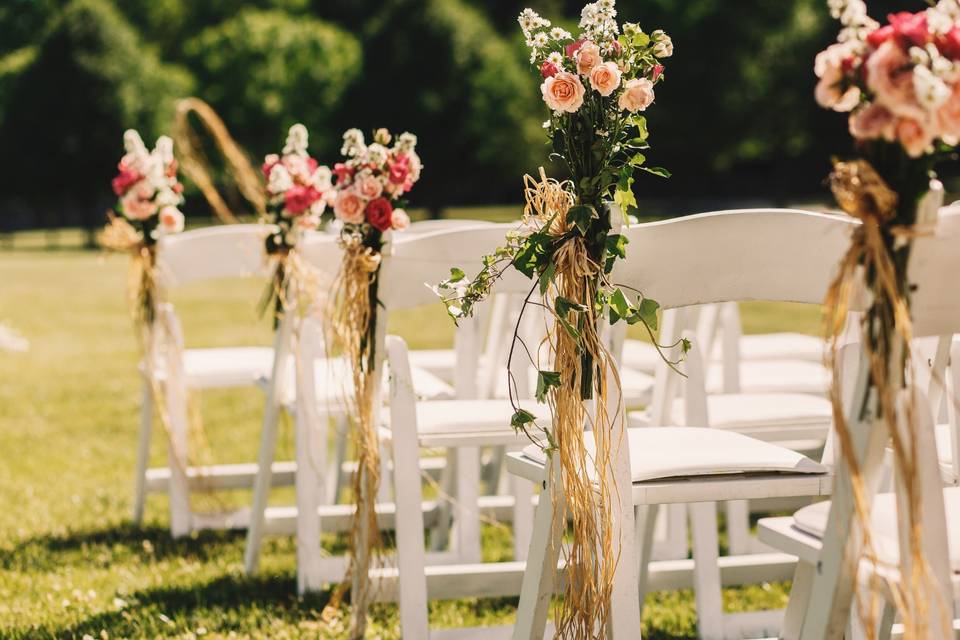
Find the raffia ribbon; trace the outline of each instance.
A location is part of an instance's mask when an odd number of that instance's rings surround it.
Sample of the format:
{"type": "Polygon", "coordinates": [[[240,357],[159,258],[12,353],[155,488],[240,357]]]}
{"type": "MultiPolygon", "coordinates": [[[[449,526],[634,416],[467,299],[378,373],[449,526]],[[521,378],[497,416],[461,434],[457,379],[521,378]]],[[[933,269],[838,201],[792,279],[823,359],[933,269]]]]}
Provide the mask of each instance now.
{"type": "Polygon", "coordinates": [[[382,254],[363,244],[358,236],[341,238],[344,255],[340,271],[332,288],[333,292],[325,318],[327,322],[327,340],[348,359],[351,370],[351,384],[347,404],[355,421],[352,436],[358,467],[353,479],[353,491],[356,504],[351,528],[349,565],[344,582],[336,589],[324,613],[325,619],[334,616],[347,589],[351,591],[351,608],[350,639],[360,639],[364,636],[372,593],[369,571],[382,549],[382,542],[376,516],[376,501],[380,484],[380,455],[375,406],[378,381],[375,348],[376,300],[371,298],[371,287],[375,285],[382,254]]]}
{"type": "MultiPolygon", "coordinates": [[[[560,467],[560,484],[553,487],[563,495],[553,495],[553,540],[563,551],[567,575],[564,597],[556,612],[557,636],[577,640],[593,639],[605,628],[609,618],[613,579],[618,559],[612,551],[614,538],[620,534],[614,530],[612,506],[618,488],[609,484],[613,446],[611,434],[614,417],[607,413],[608,392],[620,393],[619,378],[611,388],[607,372],[617,376],[612,360],[598,333],[599,319],[594,304],[602,267],[590,258],[584,237],[576,236],[565,241],[555,252],[555,279],[546,292],[545,306],[554,309],[558,297],[584,303],[582,323],[573,315],[566,319],[580,328],[579,340],[571,336],[558,322],[546,323],[547,339],[554,369],[563,375],[563,383],[547,395],[553,419],[551,441],[557,450],[548,452],[560,467]],[[589,424],[597,446],[592,458],[585,447],[584,432],[589,424]],[[562,543],[568,518],[573,526],[569,546],[562,543]],[[593,411],[589,410],[583,398],[585,386],[593,394],[593,411]],[[591,363],[592,371],[584,371],[584,361],[591,363]]],[[[539,181],[528,175],[524,177],[525,195],[524,221],[548,225],[550,234],[559,237],[569,230],[565,215],[576,202],[572,182],[549,179],[541,167],[539,181]]]]}
{"type": "MultiPolygon", "coordinates": [[[[875,393],[879,412],[891,437],[897,471],[902,479],[908,506],[910,559],[901,558],[901,580],[887,584],[903,620],[905,638],[924,638],[929,636],[928,599],[930,593],[939,594],[921,546],[922,515],[917,453],[918,436],[911,406],[906,406],[908,434],[902,433],[897,424],[897,395],[904,386],[904,371],[911,371],[911,343],[913,336],[909,302],[891,250],[916,235],[915,229],[890,225],[897,213],[898,196],[867,161],[858,160],[850,162],[836,162],[829,183],[839,205],[846,213],[863,223],[853,231],[850,247],[841,262],[838,274],[829,288],[826,300],[829,346],[827,361],[834,376],[830,391],[835,426],[843,463],[849,468],[856,517],[861,537],[861,556],[850,560],[856,564],[863,558],[875,566],[882,564],[873,544],[869,504],[862,470],[853,448],[852,435],[842,406],[839,349],[853,297],[857,291],[861,272],[869,275],[868,287],[872,296],[871,307],[864,321],[862,346],[870,368],[870,386],[875,393]]],[[[866,600],[857,592],[859,614],[869,637],[875,635],[879,586],[875,581],[866,600]]],[[[879,580],[877,571],[873,571],[873,581],[879,580]]],[[[940,611],[947,611],[941,602],[940,611]]]]}

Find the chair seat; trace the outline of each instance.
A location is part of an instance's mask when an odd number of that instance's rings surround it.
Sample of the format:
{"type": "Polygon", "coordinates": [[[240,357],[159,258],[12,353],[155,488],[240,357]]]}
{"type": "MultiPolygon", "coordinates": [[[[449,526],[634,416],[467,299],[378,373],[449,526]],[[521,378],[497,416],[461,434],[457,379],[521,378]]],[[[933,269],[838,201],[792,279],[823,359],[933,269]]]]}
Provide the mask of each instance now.
{"type": "Polygon", "coordinates": [[[422,369],[447,382],[452,383],[456,357],[453,349],[432,349],[428,350],[413,350],[409,352],[409,357],[411,366],[422,369]]]}
{"type": "MultiPolygon", "coordinates": [[[[825,433],[832,420],[832,408],[828,399],[819,396],[797,393],[742,394],[716,394],[707,397],[708,413],[712,427],[724,429],[822,425],[825,433]]],[[[645,427],[651,425],[648,411],[628,412],[629,427],[645,427]]],[[[674,401],[671,418],[674,424],[682,425],[685,421],[683,398],[674,401]]]]}
{"type": "MultiPolygon", "coordinates": [[[[440,400],[433,402],[417,402],[417,433],[423,441],[449,437],[483,440],[490,435],[490,444],[504,444],[504,441],[522,443],[527,441],[525,435],[516,433],[510,423],[514,410],[509,400],[440,400]]],[[[545,406],[532,404],[523,408],[537,416],[537,424],[544,427],[550,425],[550,412],[545,406]]]]}
{"type": "MultiPolygon", "coordinates": [[[[630,450],[631,477],[634,484],[673,478],[687,478],[736,474],[765,473],[800,474],[822,474],[827,472],[826,468],[803,455],[782,447],[733,432],[710,428],[692,427],[649,427],[627,430],[630,450]]],[[[542,465],[546,463],[546,456],[537,446],[529,445],[523,451],[524,456],[542,465]]],[[[587,451],[591,454],[595,449],[593,434],[587,431],[584,435],[587,451]]]]}
{"type": "MultiPolygon", "coordinates": [[[[743,361],[740,366],[740,391],[744,393],[803,393],[819,395],[827,395],[831,378],[828,371],[822,364],[799,360],[743,361]]],[[[723,377],[721,364],[715,363],[710,366],[707,376],[707,393],[723,393],[723,377]]]]}
{"type": "MultiPolygon", "coordinates": [[[[793,359],[819,363],[823,361],[824,343],[822,339],[799,333],[784,332],[746,335],[741,337],[739,347],[741,361],[750,361],[778,359],[793,359]]],[[[644,372],[653,372],[660,358],[655,348],[648,342],[628,338],[624,341],[622,363],[644,372]]],[[[722,354],[719,343],[712,354],[712,359],[719,360],[722,354]]]]}
{"type": "MultiPolygon", "coordinates": [[[[899,561],[899,550],[897,525],[899,520],[897,514],[895,493],[885,493],[876,495],[871,513],[875,546],[880,559],[895,564],[899,561]]],[[[955,572],[960,571],[960,487],[950,487],[943,490],[948,533],[951,569],[955,572]]],[[[794,513],[793,526],[801,532],[819,539],[825,534],[831,501],[823,501],[805,507],[794,513]]]]}
{"type": "Polygon", "coordinates": [[[255,385],[259,378],[270,375],[273,363],[274,352],[271,347],[252,347],[236,347],[185,349],[183,356],[184,370],[188,387],[197,389],[233,387],[255,385]]]}

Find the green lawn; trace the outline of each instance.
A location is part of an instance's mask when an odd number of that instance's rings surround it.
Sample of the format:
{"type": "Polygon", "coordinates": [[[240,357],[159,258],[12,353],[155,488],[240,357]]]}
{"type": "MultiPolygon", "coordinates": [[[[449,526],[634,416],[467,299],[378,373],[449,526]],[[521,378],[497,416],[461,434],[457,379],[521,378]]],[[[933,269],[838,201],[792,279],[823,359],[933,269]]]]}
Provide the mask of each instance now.
{"type": "MultiPolygon", "coordinates": [[[[343,637],[343,630],[327,628],[317,617],[326,595],[300,600],[295,595],[295,553],[291,538],[272,538],[265,546],[262,574],[250,579],[242,575],[243,532],[208,533],[175,543],[168,538],[165,498],[150,497],[145,527],[136,530],[129,523],[139,390],[137,355],[124,294],[127,264],[123,257],[65,250],[0,252],[0,321],[24,334],[32,342],[29,352],[0,354],[0,638],[144,638],[343,637]]],[[[234,282],[190,289],[174,300],[183,314],[188,345],[268,344],[270,329],[254,312],[262,283],[234,282]]],[[[256,391],[205,393],[201,410],[215,461],[254,460],[262,400],[256,391]]],[[[644,621],[646,638],[689,638],[694,632],[693,597],[689,592],[651,594],[644,621]]],[[[433,603],[430,616],[434,626],[510,622],[516,600],[499,599],[433,603]]],[[[405,336],[413,348],[448,345],[453,331],[440,305],[392,318],[390,329],[405,336]]],[[[790,306],[750,304],[743,310],[747,331],[789,329],[816,332],[818,311],[790,306]]],[[[729,609],[782,606],[787,598],[784,584],[727,590],[729,609]]],[[[398,638],[396,607],[384,605],[375,610],[375,632],[382,638],[398,638]]],[[[485,555],[492,559],[509,555],[509,535],[493,526],[485,530],[485,555]]],[[[282,432],[280,455],[292,457],[292,431],[286,424],[282,432]]],[[[154,464],[165,463],[163,435],[155,436],[154,464]]],[[[241,503],[246,495],[222,497],[216,504],[241,503]]],[[[291,500],[288,491],[278,493],[277,501],[291,500]]]]}

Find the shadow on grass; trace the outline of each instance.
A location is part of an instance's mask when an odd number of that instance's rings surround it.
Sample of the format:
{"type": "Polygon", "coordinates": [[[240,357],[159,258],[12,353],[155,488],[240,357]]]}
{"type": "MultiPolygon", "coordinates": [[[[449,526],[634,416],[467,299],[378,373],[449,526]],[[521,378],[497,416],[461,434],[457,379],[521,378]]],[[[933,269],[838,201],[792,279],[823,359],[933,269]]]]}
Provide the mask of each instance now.
{"type": "Polygon", "coordinates": [[[138,557],[145,562],[154,562],[172,557],[206,561],[215,556],[222,556],[226,547],[242,543],[246,534],[241,530],[203,532],[179,539],[172,539],[168,528],[157,526],[136,527],[131,522],[100,529],[75,531],[64,534],[39,535],[21,540],[11,547],[0,547],[0,569],[11,571],[46,571],[65,564],[101,564],[105,553],[110,563],[123,562],[138,557]]]}
{"type": "Polygon", "coordinates": [[[73,624],[58,626],[55,621],[32,627],[26,627],[0,633],[0,637],[15,639],[26,638],[80,638],[87,634],[99,639],[101,631],[107,631],[109,637],[166,637],[188,634],[201,626],[200,619],[208,625],[215,624],[219,632],[267,630],[278,620],[295,626],[306,621],[318,621],[321,612],[329,600],[329,591],[297,598],[295,578],[284,575],[265,575],[256,577],[224,576],[202,583],[157,587],[139,591],[125,597],[125,606],[117,610],[97,613],[73,624]]]}

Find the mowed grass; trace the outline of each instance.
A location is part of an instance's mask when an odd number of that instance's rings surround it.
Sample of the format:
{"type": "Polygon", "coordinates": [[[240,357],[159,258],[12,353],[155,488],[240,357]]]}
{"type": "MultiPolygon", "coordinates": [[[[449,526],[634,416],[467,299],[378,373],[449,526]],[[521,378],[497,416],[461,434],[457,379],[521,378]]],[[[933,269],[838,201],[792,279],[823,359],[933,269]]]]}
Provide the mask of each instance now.
{"type": "MultiPolygon", "coordinates": [[[[125,257],[67,250],[0,252],[0,321],[25,335],[32,342],[28,353],[0,352],[0,638],[250,638],[345,637],[343,626],[321,622],[319,615],[329,594],[298,599],[295,592],[295,549],[290,537],[271,537],[264,548],[261,574],[249,579],[242,574],[243,532],[204,533],[179,542],[169,539],[165,497],[150,497],[144,527],[133,528],[130,517],[139,394],[138,357],[125,296],[127,265],[125,257]]],[[[185,290],[174,299],[184,320],[188,347],[270,343],[270,324],[255,313],[262,282],[222,282],[185,290]]],[[[204,393],[201,408],[212,459],[219,462],[255,460],[262,396],[252,389],[204,393]]],[[[645,638],[687,638],[696,633],[692,592],[651,593],[644,616],[645,638]]],[[[511,623],[516,599],[475,599],[431,604],[432,625],[450,626],[511,623]]],[[[392,318],[390,330],[405,336],[413,348],[449,346],[454,329],[439,304],[392,318]]],[[[785,305],[748,304],[742,313],[747,331],[789,330],[818,331],[818,310],[785,305]]],[[[727,608],[737,610],[783,606],[788,591],[782,583],[726,590],[727,608]]],[[[384,605],[375,607],[372,636],[399,638],[396,606],[384,605]]],[[[510,533],[493,526],[485,528],[485,556],[489,559],[510,558],[510,533]]],[[[208,509],[243,503],[249,498],[243,493],[202,501],[208,509]]],[[[292,457],[293,440],[290,425],[283,426],[279,456],[292,457]]],[[[163,432],[153,438],[153,464],[166,464],[163,432]]],[[[282,491],[276,501],[290,501],[290,491],[282,491]]]]}

